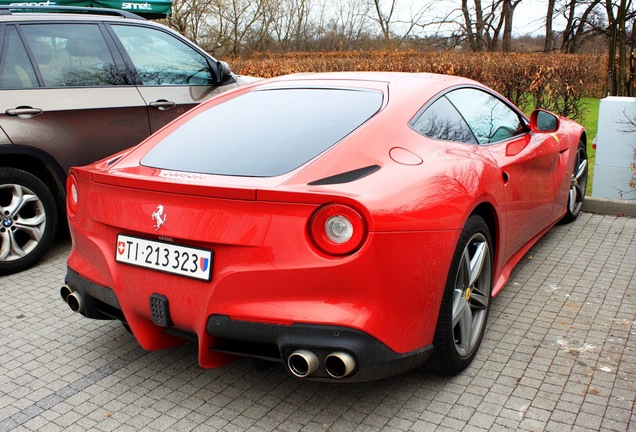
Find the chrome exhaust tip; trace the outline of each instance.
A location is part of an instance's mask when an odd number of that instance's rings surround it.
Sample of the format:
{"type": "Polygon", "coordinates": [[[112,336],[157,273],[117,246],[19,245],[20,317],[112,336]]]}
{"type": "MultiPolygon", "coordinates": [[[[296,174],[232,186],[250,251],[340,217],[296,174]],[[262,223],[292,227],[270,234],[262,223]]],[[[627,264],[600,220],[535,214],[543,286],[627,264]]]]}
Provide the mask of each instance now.
{"type": "Polygon", "coordinates": [[[316,355],[310,351],[306,350],[295,350],[288,358],[287,364],[289,369],[294,376],[301,378],[305,378],[312,374],[318,369],[319,361],[316,355]]]}
{"type": "Polygon", "coordinates": [[[66,302],[68,298],[68,296],[74,291],[66,284],[61,287],[60,292],[62,299],[66,302]]]}
{"type": "Polygon", "coordinates": [[[344,378],[350,375],[356,369],[356,361],[351,355],[345,352],[333,352],[326,357],[325,362],[325,367],[328,374],[332,377],[338,379],[344,378]]]}
{"type": "Polygon", "coordinates": [[[82,296],[79,292],[75,291],[68,295],[66,301],[70,308],[73,312],[84,313],[85,308],[84,301],[82,296]]]}

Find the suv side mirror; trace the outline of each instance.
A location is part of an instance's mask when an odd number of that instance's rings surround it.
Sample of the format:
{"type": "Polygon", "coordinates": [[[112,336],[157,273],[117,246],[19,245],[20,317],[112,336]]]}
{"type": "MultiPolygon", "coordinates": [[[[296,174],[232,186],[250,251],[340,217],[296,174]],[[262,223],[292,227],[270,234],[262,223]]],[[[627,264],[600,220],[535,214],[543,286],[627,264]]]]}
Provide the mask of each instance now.
{"type": "Polygon", "coordinates": [[[229,79],[231,75],[231,71],[230,67],[228,63],[223,61],[217,61],[216,68],[217,83],[222,83],[229,79]]]}
{"type": "Polygon", "coordinates": [[[535,109],[532,113],[530,119],[530,127],[533,132],[555,132],[559,127],[559,118],[555,115],[547,111],[540,109],[535,109]]]}

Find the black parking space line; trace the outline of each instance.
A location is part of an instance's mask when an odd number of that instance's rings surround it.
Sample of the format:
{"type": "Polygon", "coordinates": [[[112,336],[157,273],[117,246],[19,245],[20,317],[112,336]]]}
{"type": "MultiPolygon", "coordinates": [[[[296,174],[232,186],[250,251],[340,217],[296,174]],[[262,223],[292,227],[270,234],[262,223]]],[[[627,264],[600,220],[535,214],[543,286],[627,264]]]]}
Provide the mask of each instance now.
{"type": "Polygon", "coordinates": [[[139,347],[133,351],[97,369],[86,376],[82,377],[27,407],[0,423],[0,432],[8,432],[36,417],[45,411],[50,409],[101,380],[111,375],[115,372],[129,365],[150,353],[139,347]]]}

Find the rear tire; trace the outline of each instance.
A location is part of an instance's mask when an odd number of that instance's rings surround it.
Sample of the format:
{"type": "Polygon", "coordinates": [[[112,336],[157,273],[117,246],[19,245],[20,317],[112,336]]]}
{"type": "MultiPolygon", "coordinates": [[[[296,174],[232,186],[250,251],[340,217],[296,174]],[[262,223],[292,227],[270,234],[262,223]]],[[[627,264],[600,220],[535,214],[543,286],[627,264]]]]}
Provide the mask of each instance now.
{"type": "Polygon", "coordinates": [[[58,223],[58,211],[52,193],[42,181],[31,173],[16,168],[0,168],[0,275],[5,275],[20,272],[34,265],[46,252],[50,247],[54,239],[58,223]]]}
{"type": "Polygon", "coordinates": [[[462,231],[454,254],[445,288],[434,339],[434,352],[425,367],[439,373],[448,374],[456,374],[462,371],[472,362],[479,348],[486,326],[492,294],[492,242],[488,227],[483,218],[475,215],[469,218],[462,231]]]}

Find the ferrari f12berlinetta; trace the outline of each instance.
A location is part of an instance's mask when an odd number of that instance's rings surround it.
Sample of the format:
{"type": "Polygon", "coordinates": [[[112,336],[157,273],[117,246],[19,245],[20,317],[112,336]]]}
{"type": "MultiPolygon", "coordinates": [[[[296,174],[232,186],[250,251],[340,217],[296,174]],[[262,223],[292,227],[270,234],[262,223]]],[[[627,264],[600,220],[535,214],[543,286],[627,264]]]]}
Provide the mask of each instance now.
{"type": "Polygon", "coordinates": [[[586,134],[579,124],[538,109],[528,117],[500,95],[475,81],[452,76],[392,73],[331,73],[291,75],[257,82],[223,94],[193,109],[136,147],[96,163],[69,171],[67,208],[73,242],[62,296],[72,309],[90,318],[121,320],[145,349],[154,350],[196,340],[200,366],[215,367],[241,357],[282,364],[295,377],[318,380],[365,381],[398,374],[425,364],[441,373],[456,373],[466,368],[475,356],[483,336],[491,302],[506,283],[514,266],[541,236],[559,221],[574,221],[581,210],[587,177],[586,134]]]}

